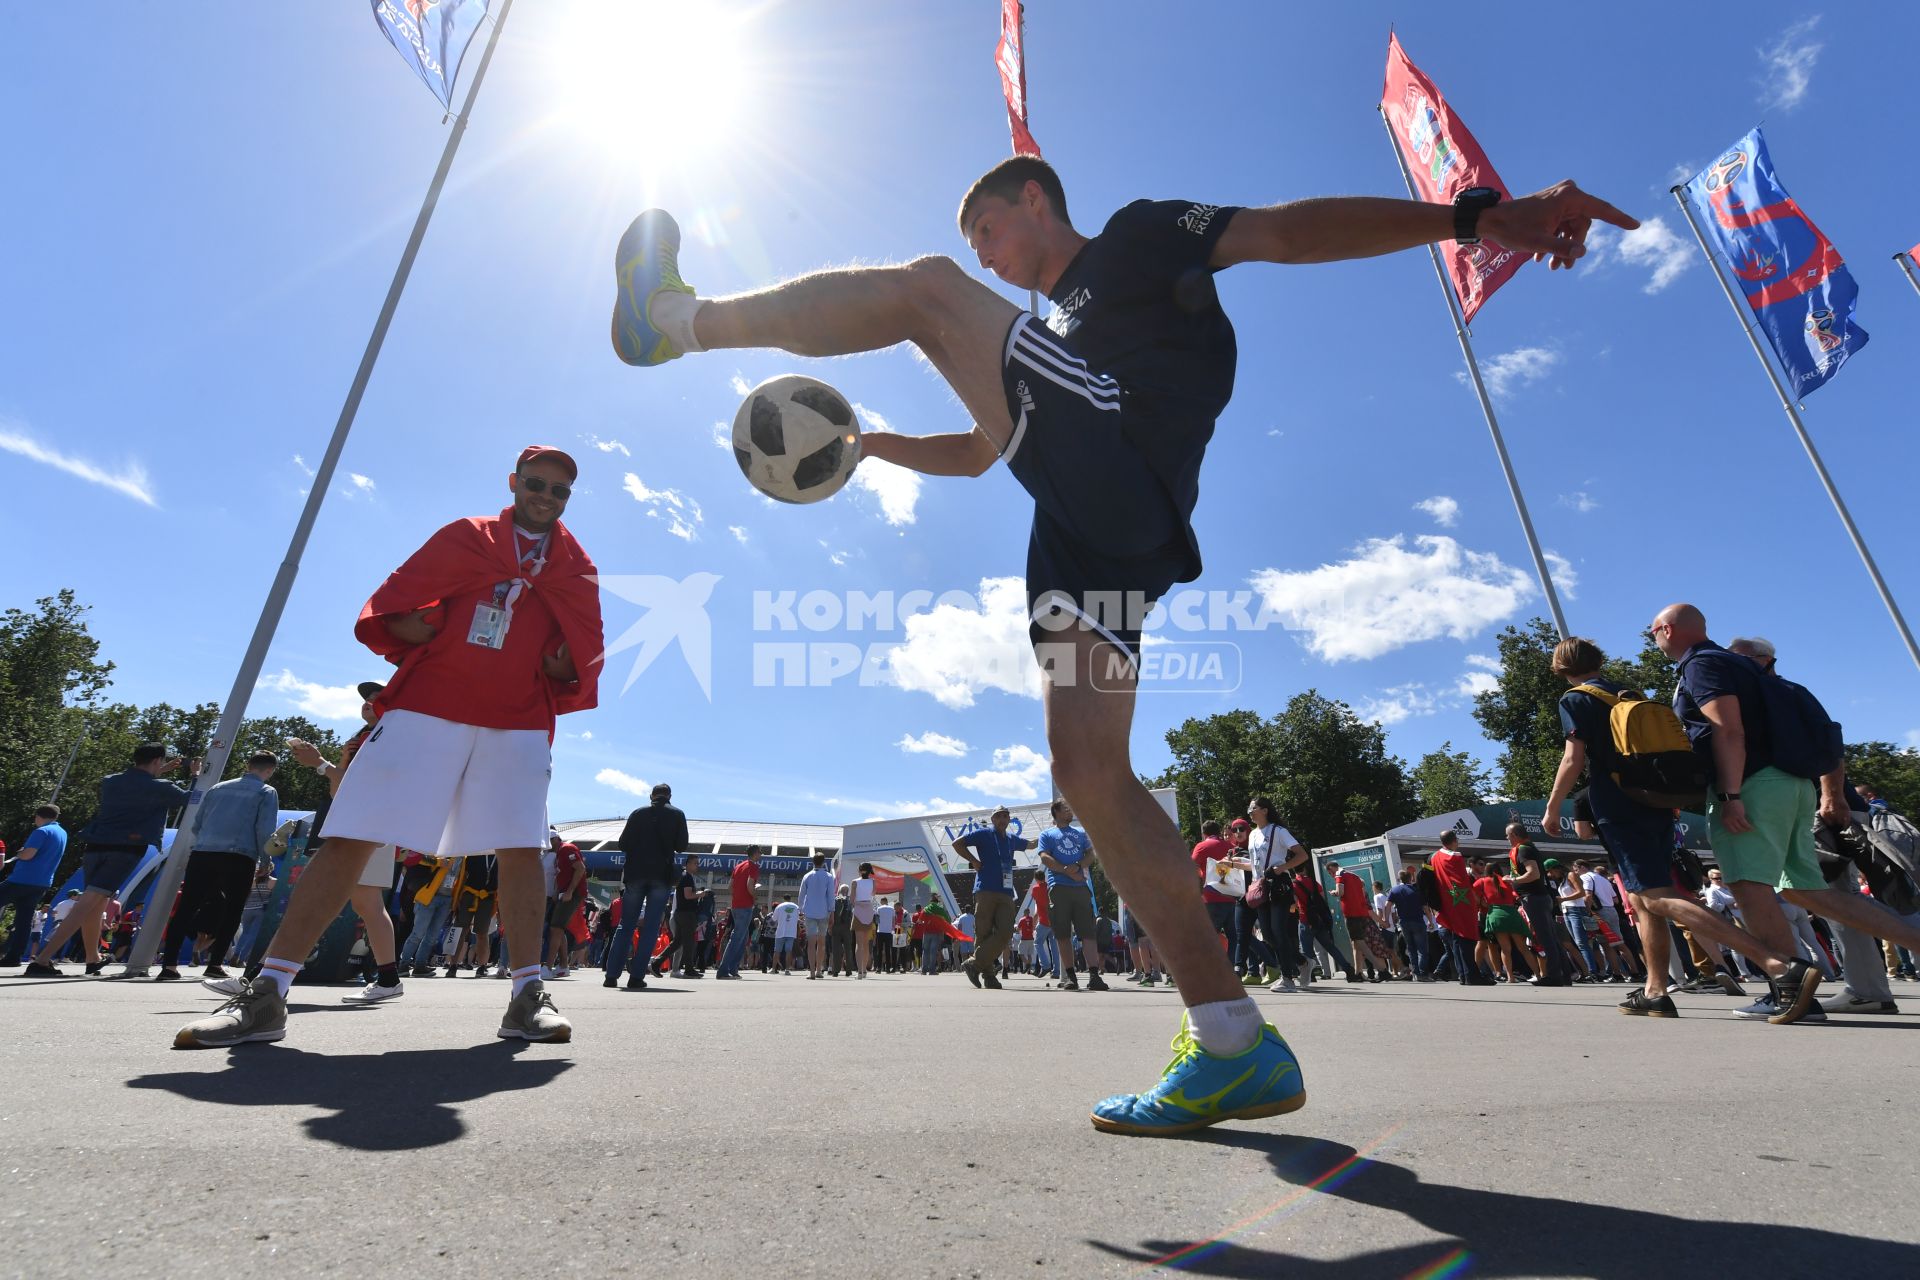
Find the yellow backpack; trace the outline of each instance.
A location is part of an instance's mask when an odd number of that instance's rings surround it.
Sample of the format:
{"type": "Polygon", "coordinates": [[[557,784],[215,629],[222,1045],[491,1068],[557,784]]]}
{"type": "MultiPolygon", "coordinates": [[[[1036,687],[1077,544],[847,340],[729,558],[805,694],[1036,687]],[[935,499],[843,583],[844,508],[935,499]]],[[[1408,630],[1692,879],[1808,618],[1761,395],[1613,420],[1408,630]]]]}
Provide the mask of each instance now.
{"type": "Polygon", "coordinates": [[[1666,704],[1649,701],[1641,693],[1627,689],[1616,693],[1592,684],[1580,684],[1573,689],[1602,701],[1609,709],[1608,719],[1613,759],[1609,774],[1629,798],[1649,807],[1697,809],[1704,801],[1711,781],[1707,768],[1694,752],[1677,714],[1666,704]]]}

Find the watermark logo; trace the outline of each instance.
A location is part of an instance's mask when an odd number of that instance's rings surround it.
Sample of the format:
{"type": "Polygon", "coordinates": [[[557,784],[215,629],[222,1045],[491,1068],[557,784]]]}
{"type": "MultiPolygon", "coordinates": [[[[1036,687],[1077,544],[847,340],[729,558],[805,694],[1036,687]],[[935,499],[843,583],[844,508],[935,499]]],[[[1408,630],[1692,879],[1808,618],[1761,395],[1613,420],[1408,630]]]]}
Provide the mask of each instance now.
{"type": "Polygon", "coordinates": [[[625,601],[642,606],[647,611],[601,654],[602,663],[632,647],[638,649],[621,690],[623,696],[668,646],[678,643],[681,653],[707,700],[711,703],[712,629],[706,606],[721,575],[700,572],[679,580],[661,575],[599,575],[595,580],[603,589],[625,601]]]}

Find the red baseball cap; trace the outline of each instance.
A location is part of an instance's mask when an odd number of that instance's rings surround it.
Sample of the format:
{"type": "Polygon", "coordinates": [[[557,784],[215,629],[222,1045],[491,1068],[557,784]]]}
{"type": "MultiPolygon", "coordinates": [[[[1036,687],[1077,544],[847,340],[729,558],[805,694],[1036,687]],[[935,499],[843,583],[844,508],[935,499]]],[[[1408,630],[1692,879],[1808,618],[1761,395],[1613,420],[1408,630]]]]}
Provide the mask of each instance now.
{"type": "Polygon", "coordinates": [[[517,470],[532,461],[542,459],[554,461],[564,466],[569,473],[570,479],[577,479],[579,469],[574,459],[564,451],[554,446],[537,444],[526,447],[520,455],[516,466],[517,470]]]}
{"type": "Polygon", "coordinates": [[[1235,818],[1230,825],[1230,829],[1250,829],[1251,825],[1248,820],[1241,818],[1235,818]]]}

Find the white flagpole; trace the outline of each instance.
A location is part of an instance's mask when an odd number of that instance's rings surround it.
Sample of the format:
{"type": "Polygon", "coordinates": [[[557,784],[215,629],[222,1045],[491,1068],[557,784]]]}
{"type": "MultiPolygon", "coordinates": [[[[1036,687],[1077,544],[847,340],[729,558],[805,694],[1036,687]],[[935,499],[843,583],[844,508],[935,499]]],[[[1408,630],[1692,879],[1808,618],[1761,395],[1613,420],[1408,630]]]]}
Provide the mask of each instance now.
{"type": "Polygon", "coordinates": [[[192,851],[192,830],[204,789],[220,780],[300,566],[300,562],[423,239],[466,128],[467,122],[513,0],[503,0],[462,108],[454,123],[324,454],[314,474],[310,491],[223,709],[192,797],[180,818],[176,839],[160,867],[142,924],[124,970],[115,977],[145,977],[162,942],[166,921],[192,851]]]}
{"type": "Polygon", "coordinates": [[[1795,404],[1748,318],[1749,312],[1728,282],[1694,215],[1684,184],[1672,186],[1671,191],[1751,345],[1766,371],[1797,436],[1893,621],[1912,660],[1920,668],[1920,647],[1896,603],[1814,444],[1795,404]]]}
{"type": "Polygon", "coordinates": [[[1920,276],[1916,275],[1914,260],[1911,254],[1904,252],[1894,254],[1895,261],[1899,263],[1916,292],[1920,294],[1920,276]]]}
{"type": "MultiPolygon", "coordinates": [[[[1429,243],[1428,251],[1447,305],[1475,392],[1478,398],[1540,582],[1556,628],[1562,640],[1570,636],[1570,631],[1539,542],[1488,393],[1485,387],[1462,312],[1436,246],[1429,243]]],[[[1420,199],[1385,111],[1380,113],[1410,198],[1420,199]]]]}

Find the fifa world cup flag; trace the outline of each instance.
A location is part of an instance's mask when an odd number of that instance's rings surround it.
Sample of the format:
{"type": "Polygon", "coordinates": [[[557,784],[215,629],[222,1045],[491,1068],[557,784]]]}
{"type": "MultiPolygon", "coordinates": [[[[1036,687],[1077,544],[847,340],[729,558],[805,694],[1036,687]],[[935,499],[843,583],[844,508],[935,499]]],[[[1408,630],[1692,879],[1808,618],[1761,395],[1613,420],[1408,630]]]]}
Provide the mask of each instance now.
{"type": "Polygon", "coordinates": [[[451,99],[464,54],[487,11],[489,0],[372,0],[373,15],[383,33],[446,109],[451,110],[451,99]]]}
{"type": "Polygon", "coordinates": [[[1790,379],[1794,395],[1803,396],[1826,383],[1869,338],[1853,320],[1858,288],[1836,249],[1787,194],[1777,179],[1761,131],[1756,128],[1685,185],[1688,198],[1705,213],[1704,236],[1722,255],[1790,379]]]}
{"type": "Polygon", "coordinates": [[[1002,84],[1014,154],[1040,156],[1040,148],[1030,132],[1028,121],[1023,39],[1022,0],[1002,0],[1002,17],[1001,36],[996,51],[996,60],[1002,84]]]}
{"type": "MultiPolygon", "coordinates": [[[[1504,200],[1512,197],[1474,138],[1449,107],[1435,85],[1410,61],[1394,35],[1390,40],[1381,108],[1422,200],[1450,205],[1457,193],[1476,186],[1497,189],[1504,200]]],[[[1526,256],[1484,239],[1477,245],[1445,244],[1440,248],[1466,321],[1470,323],[1480,307],[1528,260],[1526,256]]]]}

